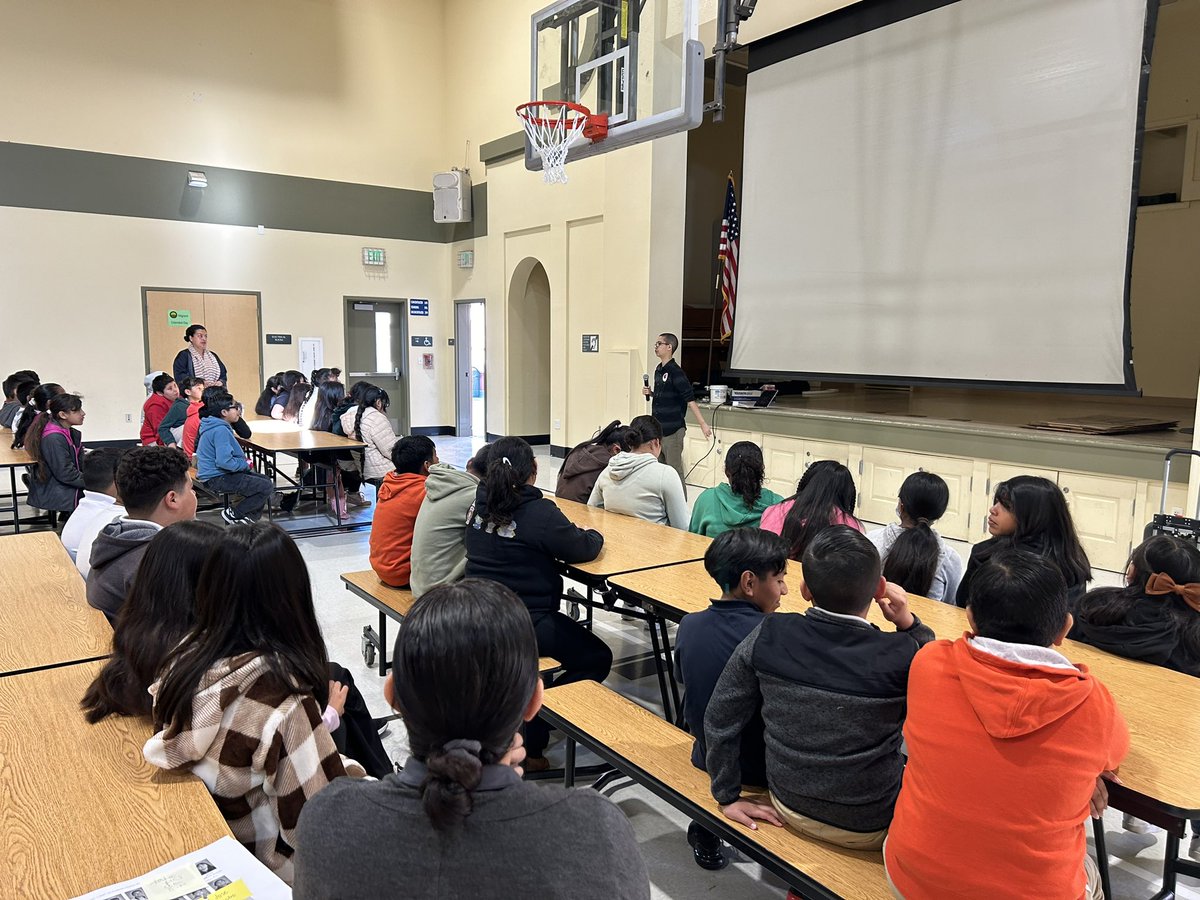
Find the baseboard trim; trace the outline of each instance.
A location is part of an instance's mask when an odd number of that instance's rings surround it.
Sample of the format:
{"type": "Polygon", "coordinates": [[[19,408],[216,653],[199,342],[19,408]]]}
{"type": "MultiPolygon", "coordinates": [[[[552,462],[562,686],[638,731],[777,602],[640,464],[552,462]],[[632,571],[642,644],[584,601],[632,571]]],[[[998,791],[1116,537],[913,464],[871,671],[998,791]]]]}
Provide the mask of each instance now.
{"type": "Polygon", "coordinates": [[[456,436],[457,432],[455,427],[442,425],[444,426],[430,426],[410,427],[410,435],[435,436],[456,436]]]}
{"type": "Polygon", "coordinates": [[[523,435],[504,435],[487,432],[486,438],[489,443],[500,439],[504,437],[520,437],[528,443],[532,445],[542,445],[550,443],[550,435],[547,433],[543,434],[523,435]]]}
{"type": "Polygon", "coordinates": [[[115,448],[130,448],[139,446],[140,441],[133,439],[127,439],[96,441],[84,439],[84,445],[86,449],[115,448]]]}

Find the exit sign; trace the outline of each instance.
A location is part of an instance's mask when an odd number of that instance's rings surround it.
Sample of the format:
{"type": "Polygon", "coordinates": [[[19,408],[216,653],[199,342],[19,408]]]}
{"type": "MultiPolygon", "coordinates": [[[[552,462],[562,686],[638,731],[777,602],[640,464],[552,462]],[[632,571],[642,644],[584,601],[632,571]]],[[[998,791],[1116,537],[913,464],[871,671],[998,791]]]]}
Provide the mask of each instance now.
{"type": "Polygon", "coordinates": [[[385,249],[381,248],[374,248],[364,247],[362,250],[362,264],[368,266],[382,266],[386,265],[385,249]]]}

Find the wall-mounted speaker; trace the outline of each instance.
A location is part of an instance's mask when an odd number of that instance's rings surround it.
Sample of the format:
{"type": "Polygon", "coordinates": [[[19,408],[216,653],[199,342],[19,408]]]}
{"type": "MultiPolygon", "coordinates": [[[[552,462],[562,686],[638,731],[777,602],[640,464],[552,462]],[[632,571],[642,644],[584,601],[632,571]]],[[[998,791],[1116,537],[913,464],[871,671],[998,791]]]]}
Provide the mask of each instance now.
{"type": "Polygon", "coordinates": [[[448,172],[436,174],[433,179],[434,222],[445,223],[470,222],[472,218],[471,180],[469,172],[455,168],[448,172]]]}

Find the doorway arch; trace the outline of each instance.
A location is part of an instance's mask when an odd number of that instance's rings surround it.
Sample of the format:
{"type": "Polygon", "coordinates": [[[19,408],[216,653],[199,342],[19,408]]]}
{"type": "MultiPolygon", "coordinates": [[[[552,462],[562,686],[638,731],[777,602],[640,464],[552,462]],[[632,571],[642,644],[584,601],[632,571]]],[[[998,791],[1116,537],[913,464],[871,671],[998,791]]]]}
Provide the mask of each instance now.
{"type": "Polygon", "coordinates": [[[508,412],[507,434],[549,439],[551,411],[551,294],[549,278],[542,263],[534,257],[527,257],[517,264],[510,280],[507,309],[508,367],[507,390],[508,412]]]}

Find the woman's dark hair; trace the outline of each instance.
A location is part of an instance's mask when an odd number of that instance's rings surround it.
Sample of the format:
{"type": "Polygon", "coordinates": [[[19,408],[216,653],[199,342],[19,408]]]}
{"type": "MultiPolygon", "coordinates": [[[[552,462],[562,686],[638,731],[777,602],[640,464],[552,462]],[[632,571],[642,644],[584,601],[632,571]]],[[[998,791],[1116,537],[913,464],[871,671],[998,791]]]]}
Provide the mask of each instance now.
{"type": "Polygon", "coordinates": [[[353,401],[355,405],[360,403],[366,391],[374,385],[364,380],[360,380],[351,385],[347,393],[347,398],[353,401]]]}
{"type": "Polygon", "coordinates": [[[189,343],[197,331],[207,331],[206,327],[202,324],[197,324],[189,325],[184,334],[184,339],[185,343],[189,343]]]}
{"type": "Polygon", "coordinates": [[[492,444],[485,443],[480,447],[468,461],[465,467],[468,472],[477,476],[482,480],[486,475],[492,452],[492,444]]]}
{"type": "Polygon", "coordinates": [[[521,437],[504,437],[492,444],[490,456],[484,480],[487,502],[485,522],[499,528],[511,524],[513,514],[519,503],[521,487],[526,484],[535,471],[534,455],[531,446],[521,437]]]}
{"type": "Polygon", "coordinates": [[[155,728],[168,727],[174,732],[190,727],[194,695],[206,673],[220,660],[248,653],[260,654],[279,681],[302,694],[312,695],[322,709],[328,701],[329,666],[326,647],[315,613],[308,569],[293,539],[274,524],[256,523],[227,529],[204,563],[196,589],[196,622],[162,679],[154,709],[155,728]]]}
{"type": "Polygon", "coordinates": [[[149,716],[152,710],[152,699],[148,691],[163,664],[195,624],[194,595],[203,564],[222,533],[222,529],[211,523],[189,519],[161,530],[148,544],[127,597],[119,609],[114,626],[112,654],[83,696],[81,703],[87,721],[93,724],[110,715],[149,716]]]}
{"type": "Polygon", "coordinates": [[[468,578],[453,584],[433,587],[414,604],[395,643],[393,668],[394,704],[402,716],[413,756],[427,765],[428,773],[421,787],[424,809],[435,829],[448,830],[460,825],[473,809],[472,793],[479,783],[483,766],[497,763],[507,753],[538,685],[538,645],[526,606],[511,590],[491,580],[468,578]]]}
{"type": "Polygon", "coordinates": [[[311,430],[329,432],[332,427],[335,409],[345,400],[345,389],[341,382],[334,380],[327,380],[315,389],[316,396],[311,430]]]}
{"type": "Polygon", "coordinates": [[[26,442],[30,431],[38,415],[47,411],[50,400],[54,397],[65,393],[65,389],[59,384],[50,382],[35,385],[28,391],[25,404],[26,408],[22,415],[21,420],[15,432],[12,445],[13,449],[19,449],[26,446],[26,442]]]}
{"type": "MultiPolygon", "coordinates": [[[[25,437],[25,450],[32,458],[41,462],[40,449],[45,430],[51,422],[57,423],[60,415],[79,411],[82,407],[82,400],[78,395],[63,393],[50,398],[46,411],[37,414],[25,437]]],[[[36,468],[36,477],[42,484],[50,480],[48,466],[39,464],[36,468]]]]}
{"type": "Polygon", "coordinates": [[[642,415],[633,418],[619,439],[612,441],[621,444],[622,448],[632,449],[647,444],[656,439],[661,441],[663,437],[663,428],[657,419],[650,415],[642,415]]]}
{"type": "Polygon", "coordinates": [[[945,481],[935,474],[919,471],[909,475],[901,485],[899,499],[905,518],[913,523],[910,527],[904,527],[889,551],[884,563],[883,574],[886,579],[899,585],[910,593],[927,596],[936,575],[940,560],[941,545],[931,526],[944,514],[949,501],[949,490],[945,481]]]}
{"type": "Polygon", "coordinates": [[[741,497],[748,511],[753,509],[761,497],[763,482],[765,478],[765,465],[761,448],[755,443],[748,441],[740,441],[733,444],[726,453],[725,470],[732,491],[741,497]]]}
{"type": "Polygon", "coordinates": [[[620,450],[628,452],[633,448],[628,444],[630,427],[623,425],[619,419],[611,422],[599,431],[590,443],[608,448],[614,445],[618,446],[620,450]]]}
{"type": "Polygon", "coordinates": [[[847,467],[833,460],[820,460],[811,464],[799,481],[792,505],[783,523],[781,535],[789,544],[791,559],[800,560],[806,548],[816,534],[833,524],[838,515],[852,519],[856,498],[856,491],[851,473],[847,467]]]}
{"type": "Polygon", "coordinates": [[[1025,548],[1036,547],[1038,552],[1048,555],[1060,568],[1069,589],[1084,584],[1091,579],[1091,564],[1079,540],[1062,491],[1054,482],[1042,477],[1021,475],[1000,483],[995,490],[994,501],[1012,513],[1016,520],[1016,530],[1010,539],[1015,546],[1025,548]]]}
{"type": "Polygon", "coordinates": [[[1200,583],[1200,550],[1194,544],[1170,535],[1157,535],[1146,540],[1132,551],[1128,564],[1134,571],[1130,582],[1124,587],[1098,588],[1088,592],[1079,603],[1077,613],[1081,622],[1101,627],[1123,624],[1134,607],[1140,604],[1164,604],[1169,611],[1169,616],[1183,649],[1190,658],[1200,660],[1200,615],[1174,593],[1158,596],[1146,595],[1146,583],[1152,574],[1166,573],[1179,585],[1200,583]]]}
{"type": "Polygon", "coordinates": [[[293,385],[288,391],[288,400],[284,407],[283,416],[284,421],[295,423],[299,420],[300,409],[308,399],[313,390],[312,386],[304,380],[293,385]]]}
{"type": "Polygon", "coordinates": [[[365,411],[369,408],[375,407],[376,403],[382,403],[382,411],[386,412],[390,404],[390,399],[386,391],[376,385],[368,385],[362,392],[355,418],[354,429],[354,436],[357,440],[362,441],[361,426],[361,421],[365,411]]]}
{"type": "Polygon", "coordinates": [[[283,372],[268,377],[263,391],[256,402],[254,409],[256,414],[262,416],[269,416],[273,398],[283,386],[283,372]]]}

